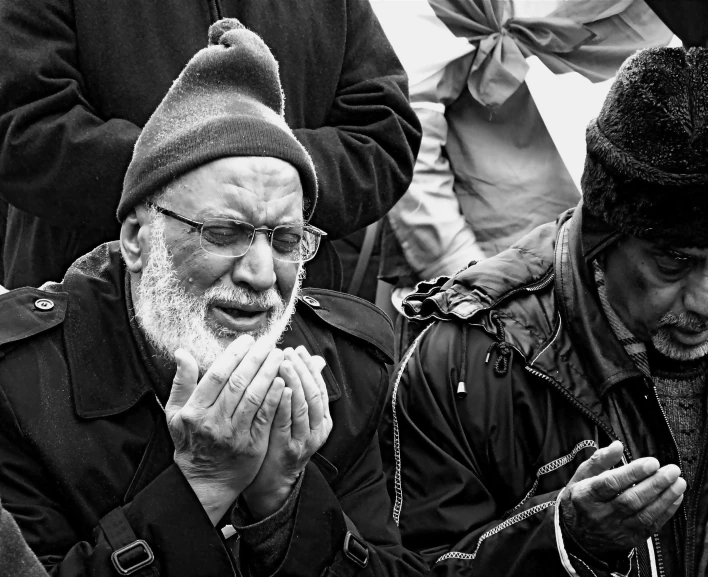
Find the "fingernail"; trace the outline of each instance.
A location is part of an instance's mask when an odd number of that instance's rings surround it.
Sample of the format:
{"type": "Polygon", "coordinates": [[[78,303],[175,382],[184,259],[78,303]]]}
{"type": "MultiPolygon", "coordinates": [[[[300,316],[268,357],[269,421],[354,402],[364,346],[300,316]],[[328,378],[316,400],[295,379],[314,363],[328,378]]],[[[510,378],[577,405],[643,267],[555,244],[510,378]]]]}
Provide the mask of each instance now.
{"type": "Polygon", "coordinates": [[[673,503],[673,505],[679,505],[681,502],[684,496],[682,493],[673,503]]]}
{"type": "Polygon", "coordinates": [[[643,466],[643,470],[646,474],[650,474],[654,472],[657,469],[656,464],[654,461],[647,461],[643,466]]]}

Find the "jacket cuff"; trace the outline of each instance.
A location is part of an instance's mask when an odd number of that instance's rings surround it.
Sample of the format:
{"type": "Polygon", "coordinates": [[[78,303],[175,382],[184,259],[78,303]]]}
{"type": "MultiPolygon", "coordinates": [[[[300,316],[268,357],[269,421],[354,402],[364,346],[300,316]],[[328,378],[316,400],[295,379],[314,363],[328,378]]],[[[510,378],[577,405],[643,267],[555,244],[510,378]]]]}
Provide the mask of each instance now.
{"type": "Polygon", "coordinates": [[[310,461],[304,473],[295,515],[295,523],[288,551],[279,573],[293,577],[309,577],[321,574],[334,560],[336,554],[343,549],[347,527],[339,501],[317,466],[310,461]]]}
{"type": "Polygon", "coordinates": [[[242,498],[232,510],[231,521],[234,529],[240,538],[240,551],[249,557],[241,559],[241,565],[248,565],[250,575],[259,576],[269,576],[274,574],[283,561],[288,549],[295,523],[295,513],[304,474],[299,477],[288,498],[280,509],[266,518],[254,523],[245,501],[242,498]]]}
{"type": "Polygon", "coordinates": [[[554,519],[555,532],[557,545],[563,566],[568,574],[573,577],[579,577],[575,565],[580,565],[594,576],[596,572],[616,575],[628,575],[631,571],[633,558],[635,553],[634,548],[626,558],[620,555],[608,563],[596,557],[584,549],[580,543],[570,534],[560,513],[561,498],[565,489],[562,489],[556,500],[554,519]],[[577,564],[574,565],[570,558],[577,564]]]}
{"type": "Polygon", "coordinates": [[[185,574],[185,568],[194,567],[194,551],[211,551],[209,556],[200,556],[199,562],[204,574],[232,574],[234,570],[230,555],[226,548],[218,530],[214,528],[199,500],[179,468],[173,463],[137,494],[133,500],[122,508],[126,519],[138,538],[145,540],[153,552],[161,574],[178,576],[185,574]]]}

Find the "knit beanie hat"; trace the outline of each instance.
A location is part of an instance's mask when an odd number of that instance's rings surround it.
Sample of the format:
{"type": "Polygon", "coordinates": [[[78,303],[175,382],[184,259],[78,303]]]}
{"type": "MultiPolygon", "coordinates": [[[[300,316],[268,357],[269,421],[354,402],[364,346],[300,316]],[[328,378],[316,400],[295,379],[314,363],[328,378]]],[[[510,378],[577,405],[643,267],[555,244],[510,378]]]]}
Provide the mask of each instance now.
{"type": "Polygon", "coordinates": [[[598,118],[591,122],[586,132],[587,154],[582,181],[584,208],[625,234],[686,247],[708,247],[708,48],[660,48],[642,50],[626,61],[619,71],[598,118]]]}
{"type": "Polygon", "coordinates": [[[278,158],[288,162],[298,170],[304,191],[305,219],[311,218],[317,198],[317,181],[313,162],[305,149],[295,137],[284,120],[284,97],[280,83],[277,63],[269,49],[259,36],[247,29],[236,19],[223,19],[209,27],[209,46],[201,50],[189,61],[143,129],[136,143],[132,159],[125,176],[122,194],[117,213],[119,221],[123,222],[131,209],[162,189],[176,178],[206,163],[228,156],[264,156],[278,158]]]}

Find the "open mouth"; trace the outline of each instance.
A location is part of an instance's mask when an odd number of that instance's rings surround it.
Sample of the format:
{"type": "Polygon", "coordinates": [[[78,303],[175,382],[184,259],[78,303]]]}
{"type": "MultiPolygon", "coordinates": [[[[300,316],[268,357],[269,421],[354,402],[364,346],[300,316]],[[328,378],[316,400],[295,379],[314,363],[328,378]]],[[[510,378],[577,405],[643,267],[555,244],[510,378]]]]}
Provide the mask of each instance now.
{"type": "Polygon", "coordinates": [[[222,306],[214,305],[211,310],[217,323],[231,330],[239,332],[247,331],[257,329],[265,322],[268,311],[261,309],[246,308],[222,306]]]}

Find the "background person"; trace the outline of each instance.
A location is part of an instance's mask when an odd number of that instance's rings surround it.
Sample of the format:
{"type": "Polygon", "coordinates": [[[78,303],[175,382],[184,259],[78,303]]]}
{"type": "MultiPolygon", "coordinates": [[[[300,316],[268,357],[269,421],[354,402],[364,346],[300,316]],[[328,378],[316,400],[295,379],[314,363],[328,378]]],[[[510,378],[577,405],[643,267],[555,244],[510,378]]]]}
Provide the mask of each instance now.
{"type": "MultiPolygon", "coordinates": [[[[479,261],[502,252],[533,229],[577,204],[580,194],[543,120],[525,77],[530,68],[526,58],[535,56],[555,74],[579,74],[597,83],[612,78],[623,61],[638,49],[668,44],[673,34],[642,0],[595,0],[588,2],[505,0],[429,0],[424,8],[397,8],[395,3],[374,2],[383,25],[408,74],[412,106],[422,123],[423,135],[412,181],[406,193],[386,216],[392,232],[385,236],[381,278],[398,287],[394,299],[398,303],[418,282],[456,273],[473,261],[479,261]]],[[[404,350],[419,329],[400,318],[400,351],[404,350]]],[[[556,114],[573,114],[572,94],[565,108],[556,114]]]]}
{"type": "Polygon", "coordinates": [[[28,577],[46,577],[47,573],[25,542],[18,527],[11,515],[3,509],[0,502],[0,574],[9,576],[28,577]]]}
{"type": "Polygon", "coordinates": [[[383,454],[395,502],[393,510],[406,546],[424,556],[438,576],[471,572],[490,576],[573,575],[705,575],[708,562],[704,536],[708,515],[706,460],[706,413],[708,334],[708,186],[705,76],[708,71],[708,48],[657,48],[640,51],[622,66],[598,118],[588,126],[582,203],[556,221],[540,227],[503,252],[448,278],[424,284],[406,300],[406,313],[424,323],[436,319],[409,350],[394,381],[391,413],[387,414],[383,454]]]}
{"type": "MultiPolygon", "coordinates": [[[[124,175],[140,131],[188,60],[204,45],[204,30],[221,17],[235,17],[262,37],[280,64],[283,87],[288,105],[285,118],[317,166],[320,190],[320,207],[312,223],[329,233],[328,239],[338,239],[382,217],[407,189],[420,137],[418,120],[408,104],[406,77],[367,0],[308,1],[295,4],[271,0],[217,0],[181,1],[168,7],[150,2],[105,3],[94,0],[32,0],[25,2],[0,0],[0,14],[0,197],[10,205],[4,251],[5,285],[10,288],[60,280],[72,261],[102,243],[119,236],[114,216],[124,175]]],[[[334,252],[324,243],[320,260],[309,264],[307,284],[338,289],[341,284],[341,268],[334,252]]]]}

